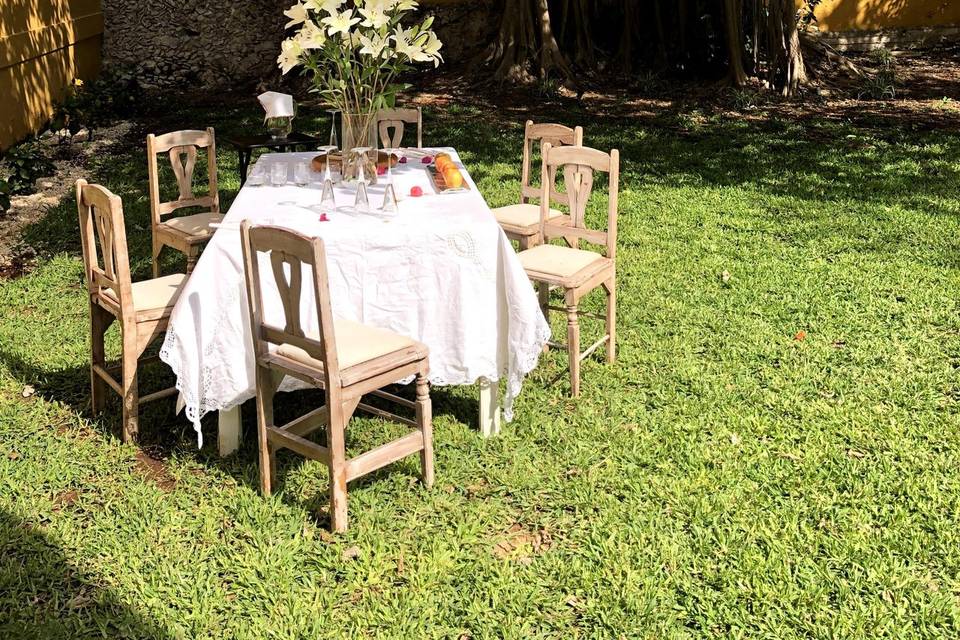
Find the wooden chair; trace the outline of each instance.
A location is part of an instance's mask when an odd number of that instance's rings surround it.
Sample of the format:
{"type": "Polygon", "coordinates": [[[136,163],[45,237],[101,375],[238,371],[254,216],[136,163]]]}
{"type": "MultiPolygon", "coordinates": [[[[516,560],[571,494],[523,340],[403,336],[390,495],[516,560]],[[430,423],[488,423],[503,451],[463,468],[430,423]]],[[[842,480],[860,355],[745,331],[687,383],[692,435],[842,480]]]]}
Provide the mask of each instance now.
{"type": "Polygon", "coordinates": [[[245,220],[241,229],[248,301],[256,361],[256,392],[262,493],[269,496],[275,476],[275,451],[283,447],[327,464],[330,471],[330,506],[332,528],[339,533],[347,529],[347,483],[413,453],[420,453],[423,481],[429,488],[434,478],[431,405],[428,383],[428,350],[425,345],[389,331],[333,317],[331,312],[324,245],[321,239],[311,239],[288,230],[272,227],[253,227],[245,220]],[[345,428],[356,408],[413,427],[417,430],[347,461],[345,451],[345,428]],[[285,375],[326,390],[326,405],[282,426],[274,425],[273,398],[285,375]],[[268,253],[274,281],[282,302],[285,325],[283,329],[264,322],[260,254],[268,253]],[[304,267],[309,268],[319,316],[319,333],[305,333],[300,316],[301,287],[304,267]],[[375,395],[414,410],[416,418],[412,420],[360,402],[365,394],[375,395]],[[380,390],[384,386],[411,376],[416,376],[416,399],[415,403],[380,390]],[[327,425],[326,447],[305,439],[306,434],[327,425]]]}
{"type": "Polygon", "coordinates": [[[417,130],[417,148],[423,148],[422,129],[422,111],[420,107],[412,108],[381,109],[376,114],[376,124],[381,148],[400,148],[406,124],[416,124],[417,130]],[[390,133],[391,127],[394,131],[391,137],[390,133]]]}
{"type": "MultiPolygon", "coordinates": [[[[568,323],[568,351],[572,396],[577,397],[580,391],[580,363],[602,344],[607,343],[606,356],[608,364],[616,360],[616,293],[615,270],[619,176],[619,151],[613,150],[609,153],[578,146],[553,147],[547,142],[543,147],[542,184],[540,226],[543,242],[562,237],[568,246],[544,244],[522,251],[518,255],[529,277],[538,284],[541,294],[549,287],[563,288],[565,295],[565,308],[554,309],[566,312],[568,323]],[[605,289],[607,298],[606,334],[581,354],[578,304],[581,298],[600,285],[605,289]],[[594,171],[609,173],[609,188],[606,231],[590,230],[585,223],[586,206],[593,188],[594,171]],[[562,167],[566,193],[570,209],[568,221],[550,217],[550,205],[557,170],[562,167]],[[580,240],[605,247],[604,254],[577,248],[580,240]]],[[[541,301],[545,314],[550,308],[542,294],[541,301]]]]}
{"type": "Polygon", "coordinates": [[[153,251],[153,276],[159,277],[159,256],[164,246],[169,246],[187,255],[187,274],[191,273],[197,261],[202,245],[208,242],[214,231],[209,225],[222,221],[218,191],[215,135],[213,127],[204,131],[184,130],[158,136],[148,134],[147,142],[149,189],[152,219],[153,251]],[[177,182],[179,196],[175,201],[161,202],[157,154],[167,153],[177,182]],[[208,194],[196,197],[192,189],[193,175],[199,148],[207,150],[208,194]],[[177,210],[198,207],[206,210],[190,215],[172,216],[177,210]]]}
{"type": "MultiPolygon", "coordinates": [[[[539,198],[541,189],[531,184],[531,167],[534,144],[539,147],[548,142],[553,146],[570,145],[581,146],[583,141],[583,127],[572,128],[552,123],[536,124],[532,121],[527,121],[525,126],[521,176],[520,203],[493,209],[496,219],[509,239],[517,241],[521,251],[540,243],[540,206],[529,202],[531,198],[539,198]]],[[[555,190],[552,192],[553,202],[564,205],[569,205],[566,195],[555,190]]],[[[562,217],[561,211],[552,208],[547,212],[552,219],[562,217]]]]}
{"type": "Polygon", "coordinates": [[[89,184],[83,179],[76,181],[76,192],[86,279],[89,292],[91,319],[91,396],[93,413],[98,413],[104,406],[105,384],[121,395],[123,408],[123,441],[128,442],[136,438],[138,431],[138,408],[140,404],[177,394],[177,390],[172,388],[139,397],[137,371],[141,356],[149,344],[165,334],[170,314],[186,278],[185,274],[175,274],[156,279],[132,283],[131,279],[121,199],[101,186],[89,184]],[[114,320],[119,321],[122,338],[121,380],[116,380],[106,366],[104,340],[105,333],[114,320]]]}

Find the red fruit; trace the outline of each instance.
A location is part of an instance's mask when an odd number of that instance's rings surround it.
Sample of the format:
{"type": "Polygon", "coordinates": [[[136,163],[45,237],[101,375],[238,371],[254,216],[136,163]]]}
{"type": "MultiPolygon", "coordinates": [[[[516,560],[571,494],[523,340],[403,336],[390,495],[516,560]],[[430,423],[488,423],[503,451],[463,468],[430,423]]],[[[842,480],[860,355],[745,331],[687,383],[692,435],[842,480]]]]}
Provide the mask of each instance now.
{"type": "Polygon", "coordinates": [[[424,164],[428,165],[432,163],[434,159],[430,156],[425,156],[421,159],[421,163],[424,164]]]}
{"type": "Polygon", "coordinates": [[[423,195],[423,191],[421,187],[419,186],[413,186],[410,191],[410,195],[414,197],[419,197],[423,195]]]}
{"type": "Polygon", "coordinates": [[[399,163],[402,164],[406,164],[407,162],[407,158],[404,156],[399,159],[399,163]]]}
{"type": "Polygon", "coordinates": [[[386,174],[387,170],[386,166],[378,166],[377,169],[377,176],[381,176],[386,174]]]}
{"type": "Polygon", "coordinates": [[[330,221],[327,215],[328,214],[323,213],[320,216],[319,220],[322,222],[330,221]]]}

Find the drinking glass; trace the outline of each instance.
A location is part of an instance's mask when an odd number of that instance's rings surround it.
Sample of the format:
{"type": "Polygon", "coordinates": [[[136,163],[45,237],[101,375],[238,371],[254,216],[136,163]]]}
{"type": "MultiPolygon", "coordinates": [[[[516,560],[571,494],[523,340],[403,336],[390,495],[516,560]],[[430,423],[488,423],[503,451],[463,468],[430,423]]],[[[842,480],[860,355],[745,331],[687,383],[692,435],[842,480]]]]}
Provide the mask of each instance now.
{"type": "Polygon", "coordinates": [[[266,173],[263,166],[257,163],[247,178],[247,184],[254,187],[263,185],[266,180],[266,173]]]}
{"type": "Polygon", "coordinates": [[[274,186],[282,186],[286,185],[288,176],[288,163],[284,162],[277,162],[271,165],[271,184],[274,186]]]}
{"type": "Polygon", "coordinates": [[[294,174],[294,181],[297,186],[304,187],[308,185],[310,181],[311,172],[310,167],[306,162],[298,162],[295,167],[294,174]]]}

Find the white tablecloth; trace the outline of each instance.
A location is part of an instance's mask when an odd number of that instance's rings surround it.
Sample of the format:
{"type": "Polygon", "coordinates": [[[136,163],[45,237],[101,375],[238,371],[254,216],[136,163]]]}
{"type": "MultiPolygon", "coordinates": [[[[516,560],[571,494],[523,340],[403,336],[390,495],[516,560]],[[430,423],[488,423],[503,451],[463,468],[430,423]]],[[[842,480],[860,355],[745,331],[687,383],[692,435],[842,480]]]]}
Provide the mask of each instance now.
{"type": "MultiPolygon", "coordinates": [[[[437,385],[474,384],[481,376],[493,381],[507,379],[503,410],[507,421],[525,375],[533,369],[550,332],[533,289],[512,248],[466,170],[462,170],[471,189],[465,193],[436,195],[420,160],[412,158],[395,170],[396,191],[400,197],[399,213],[393,216],[352,214],[355,189],[337,187],[337,205],[344,208],[320,222],[318,206],[321,193],[319,183],[304,187],[244,186],[198,262],[173,311],[160,356],[174,371],[188,418],[194,422],[200,445],[200,418],[208,412],[231,409],[254,395],[254,367],[238,224],[245,219],[290,228],[325,240],[333,312],[344,318],[395,331],[425,343],[430,348],[430,381],[437,385]],[[414,184],[422,186],[425,196],[416,199],[407,195],[414,184]]],[[[271,163],[288,162],[292,180],[295,162],[314,158],[315,153],[264,154],[259,160],[269,179],[271,163]]],[[[283,325],[282,308],[271,281],[266,280],[264,290],[267,322],[283,325]]],[[[316,305],[311,292],[305,287],[301,311],[307,330],[317,331],[316,305]]],[[[369,188],[371,207],[381,207],[383,186],[369,188]]],[[[261,267],[262,278],[273,278],[269,267],[261,267]]],[[[281,389],[297,388],[289,378],[281,389]]]]}

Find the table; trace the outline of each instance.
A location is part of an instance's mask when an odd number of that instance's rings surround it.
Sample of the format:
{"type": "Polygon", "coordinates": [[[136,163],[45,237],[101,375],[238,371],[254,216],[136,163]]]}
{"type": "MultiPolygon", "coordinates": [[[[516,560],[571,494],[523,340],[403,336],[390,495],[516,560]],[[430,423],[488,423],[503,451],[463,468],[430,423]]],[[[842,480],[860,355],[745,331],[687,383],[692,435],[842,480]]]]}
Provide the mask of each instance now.
{"type": "Polygon", "coordinates": [[[226,136],[222,138],[223,142],[235,148],[238,154],[238,162],[241,188],[246,182],[249,164],[253,150],[260,148],[267,149],[274,149],[281,152],[307,146],[318,147],[321,143],[320,138],[297,132],[293,132],[283,139],[274,138],[267,134],[244,136],[226,136]]]}
{"type": "MultiPolygon", "coordinates": [[[[238,224],[245,219],[286,227],[325,239],[331,300],[335,315],[395,331],[425,343],[430,348],[430,382],[436,386],[480,384],[480,427],[485,436],[496,434],[499,423],[498,381],[505,378],[504,419],[511,420],[513,401],[550,337],[550,329],[540,309],[538,298],[512,247],[453,149],[447,150],[463,171],[469,190],[459,194],[434,194],[424,167],[415,159],[395,169],[395,182],[400,201],[397,215],[361,215],[351,212],[356,190],[339,184],[335,190],[339,209],[322,222],[318,209],[321,185],[244,186],[201,256],[173,311],[160,356],[174,371],[181,400],[200,437],[200,417],[211,411],[220,411],[220,449],[225,455],[239,444],[239,404],[254,396],[254,366],[238,224]],[[422,198],[404,197],[415,184],[426,192],[422,198]]],[[[296,162],[309,161],[316,153],[263,154],[258,160],[268,176],[272,164],[286,161],[291,179],[296,162]]],[[[282,324],[282,307],[274,287],[264,288],[265,321],[282,324]]],[[[303,291],[302,308],[306,331],[317,331],[316,306],[309,291],[303,291]]],[[[382,186],[369,187],[370,204],[379,208],[384,191],[382,186]]],[[[299,387],[290,378],[281,385],[282,392],[299,387]]]]}

